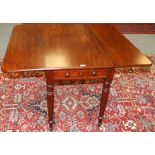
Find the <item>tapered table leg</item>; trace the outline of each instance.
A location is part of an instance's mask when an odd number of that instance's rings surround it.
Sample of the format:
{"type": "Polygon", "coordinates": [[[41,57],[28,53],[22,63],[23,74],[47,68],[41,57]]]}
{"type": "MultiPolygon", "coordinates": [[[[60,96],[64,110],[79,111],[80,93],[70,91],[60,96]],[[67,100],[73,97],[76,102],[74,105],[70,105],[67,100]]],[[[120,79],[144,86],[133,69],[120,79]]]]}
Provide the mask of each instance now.
{"type": "Polygon", "coordinates": [[[104,113],[105,110],[108,97],[110,87],[110,83],[108,79],[105,79],[104,83],[103,84],[102,95],[100,107],[99,117],[98,124],[99,128],[101,126],[104,113]]]}
{"type": "Polygon", "coordinates": [[[102,95],[99,114],[98,123],[99,128],[102,124],[102,121],[104,117],[104,114],[106,106],[109,93],[110,85],[113,79],[114,74],[115,70],[113,69],[109,69],[107,78],[104,79],[102,91],[102,95]]]}
{"type": "Polygon", "coordinates": [[[53,119],[54,107],[54,83],[50,83],[52,84],[47,84],[47,100],[48,112],[49,124],[49,128],[51,132],[53,129],[54,117],[53,119]]]}
{"type": "Polygon", "coordinates": [[[54,119],[53,114],[54,116],[54,80],[51,78],[52,72],[45,71],[47,72],[45,72],[46,78],[47,92],[47,103],[48,113],[49,127],[50,131],[53,131],[53,127],[54,119]]]}

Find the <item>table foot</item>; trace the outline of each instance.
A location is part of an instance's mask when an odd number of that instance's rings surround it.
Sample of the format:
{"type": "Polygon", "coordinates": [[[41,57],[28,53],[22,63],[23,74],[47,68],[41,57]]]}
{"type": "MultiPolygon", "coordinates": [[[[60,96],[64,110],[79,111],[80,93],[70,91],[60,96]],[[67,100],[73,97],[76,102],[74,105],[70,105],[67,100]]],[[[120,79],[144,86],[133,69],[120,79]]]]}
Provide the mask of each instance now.
{"type": "Polygon", "coordinates": [[[102,123],[98,123],[98,127],[101,127],[102,123]]]}
{"type": "Polygon", "coordinates": [[[103,115],[101,118],[99,115],[98,120],[99,118],[98,122],[98,126],[99,128],[102,124],[102,120],[104,119],[103,115]]]}
{"type": "Polygon", "coordinates": [[[49,130],[52,131],[53,131],[53,127],[54,121],[49,121],[49,130]]]}

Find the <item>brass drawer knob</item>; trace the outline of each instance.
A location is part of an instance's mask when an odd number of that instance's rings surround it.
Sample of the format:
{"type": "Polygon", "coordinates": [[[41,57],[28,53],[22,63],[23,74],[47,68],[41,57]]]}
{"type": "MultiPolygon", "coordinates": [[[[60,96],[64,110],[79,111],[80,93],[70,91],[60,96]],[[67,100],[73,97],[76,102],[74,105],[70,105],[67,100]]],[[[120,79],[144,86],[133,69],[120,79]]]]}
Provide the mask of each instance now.
{"type": "Polygon", "coordinates": [[[67,72],[66,74],[65,72],[65,77],[68,78],[69,78],[70,74],[67,72]]]}
{"type": "Polygon", "coordinates": [[[83,72],[80,72],[80,76],[82,77],[83,76],[83,72]]]}
{"type": "Polygon", "coordinates": [[[94,76],[96,76],[96,71],[93,71],[92,74],[94,76]]]}

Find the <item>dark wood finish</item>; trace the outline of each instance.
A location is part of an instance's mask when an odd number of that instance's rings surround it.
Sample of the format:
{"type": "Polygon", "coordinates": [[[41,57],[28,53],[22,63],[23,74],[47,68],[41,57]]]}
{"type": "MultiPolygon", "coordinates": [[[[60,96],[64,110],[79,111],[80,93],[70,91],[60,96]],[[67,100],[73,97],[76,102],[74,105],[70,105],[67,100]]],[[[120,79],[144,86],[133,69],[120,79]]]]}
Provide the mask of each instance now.
{"type": "Polygon", "coordinates": [[[19,25],[15,26],[9,45],[7,49],[2,68],[7,71],[22,71],[39,70],[70,69],[93,68],[102,68],[104,65],[104,68],[115,67],[111,61],[106,54],[98,43],[94,36],[90,34],[89,30],[82,24],[46,24],[44,25],[40,24],[36,25],[35,23],[30,25],[19,25]],[[12,58],[15,57],[15,59],[12,58]]]}
{"type": "Polygon", "coordinates": [[[49,126],[50,131],[54,130],[53,129],[54,117],[53,119],[54,115],[53,117],[54,111],[54,80],[50,77],[50,73],[49,72],[45,72],[46,81],[47,89],[47,102],[48,112],[49,126]]]}
{"type": "Polygon", "coordinates": [[[147,66],[151,65],[151,61],[147,58],[112,26],[108,24],[27,24],[25,25],[18,25],[14,28],[6,53],[2,66],[2,70],[5,72],[13,72],[34,71],[41,70],[45,71],[47,87],[47,97],[48,111],[50,131],[52,131],[53,127],[54,91],[54,82],[57,80],[63,81],[70,80],[74,81],[77,80],[85,80],[90,79],[95,80],[100,79],[104,80],[103,85],[102,98],[100,107],[99,120],[99,125],[101,125],[103,116],[105,110],[110,84],[112,80],[114,73],[114,67],[139,66],[147,66]]]}
{"type": "Polygon", "coordinates": [[[109,69],[85,69],[81,70],[65,70],[53,71],[51,75],[51,78],[58,80],[59,79],[65,80],[70,79],[76,79],[74,78],[78,79],[77,78],[79,79],[92,77],[96,78],[97,77],[103,77],[105,76],[106,78],[108,70],[109,69]]]}
{"type": "Polygon", "coordinates": [[[95,68],[105,68],[118,67],[150,65],[151,63],[137,48],[124,37],[114,28],[108,24],[29,24],[24,25],[17,25],[14,29],[8,46],[2,67],[3,70],[9,72],[21,71],[44,70],[68,69],[95,68]]]}
{"type": "Polygon", "coordinates": [[[100,108],[99,115],[98,126],[101,126],[103,118],[103,117],[105,110],[106,106],[109,93],[110,85],[112,82],[113,77],[114,73],[114,69],[109,69],[108,72],[106,79],[105,77],[104,79],[102,91],[102,95],[100,108]]]}
{"type": "Polygon", "coordinates": [[[127,34],[155,34],[155,23],[114,23],[116,24],[112,24],[116,29],[122,33],[127,34]]]}
{"type": "Polygon", "coordinates": [[[110,58],[114,64],[115,67],[121,67],[138,66],[147,66],[151,65],[151,61],[147,58],[128,40],[120,33],[113,27],[108,24],[90,24],[89,27],[94,35],[96,36],[96,38],[104,50],[110,58]]]}

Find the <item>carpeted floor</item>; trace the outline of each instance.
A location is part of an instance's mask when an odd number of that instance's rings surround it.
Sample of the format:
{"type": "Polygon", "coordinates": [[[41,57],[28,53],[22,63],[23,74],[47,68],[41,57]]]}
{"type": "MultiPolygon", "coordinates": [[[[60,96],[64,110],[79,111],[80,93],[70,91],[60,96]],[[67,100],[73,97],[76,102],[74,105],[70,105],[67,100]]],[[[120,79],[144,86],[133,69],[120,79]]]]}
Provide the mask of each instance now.
{"type": "MultiPolygon", "coordinates": [[[[108,131],[106,132],[113,131],[155,131],[155,56],[148,56],[153,61],[153,65],[148,68],[135,68],[117,69],[111,87],[105,114],[105,119],[103,120],[103,124],[100,128],[97,126],[98,118],[97,120],[99,109],[99,101],[101,97],[102,84],[68,85],[55,86],[55,118],[54,131],[108,131]]],[[[0,131],[49,131],[48,124],[47,105],[46,98],[46,87],[43,73],[42,73],[20,74],[11,75],[0,72],[0,131]],[[28,77],[35,75],[38,77],[28,77]]]]}

